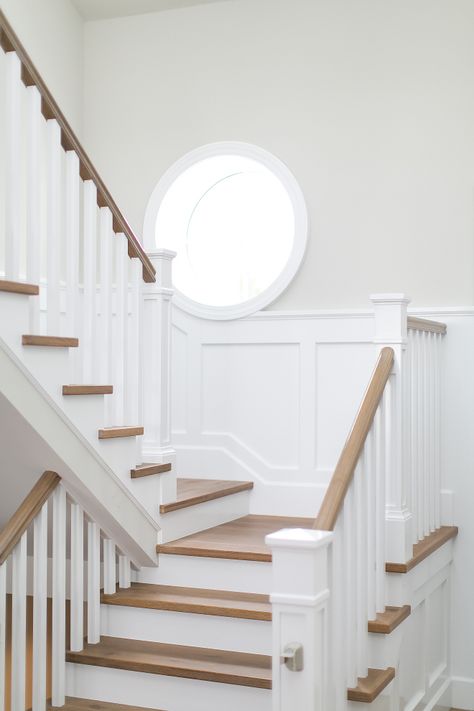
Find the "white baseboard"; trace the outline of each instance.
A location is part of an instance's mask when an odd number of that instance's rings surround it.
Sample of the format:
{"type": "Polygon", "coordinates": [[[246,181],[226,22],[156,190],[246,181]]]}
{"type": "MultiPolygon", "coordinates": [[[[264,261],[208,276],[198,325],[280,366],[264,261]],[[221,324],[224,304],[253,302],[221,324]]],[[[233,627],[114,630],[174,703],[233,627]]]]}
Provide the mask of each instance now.
{"type": "Polygon", "coordinates": [[[465,709],[471,711],[474,707],[474,678],[452,677],[451,679],[450,698],[450,702],[455,709],[465,709]]]}

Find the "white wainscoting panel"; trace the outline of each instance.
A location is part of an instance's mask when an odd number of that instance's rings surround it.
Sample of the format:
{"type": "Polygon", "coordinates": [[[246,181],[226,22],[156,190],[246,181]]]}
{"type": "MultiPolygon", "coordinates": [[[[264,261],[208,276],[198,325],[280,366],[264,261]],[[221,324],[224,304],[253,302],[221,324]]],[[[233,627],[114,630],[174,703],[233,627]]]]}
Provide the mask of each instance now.
{"type": "Polygon", "coordinates": [[[373,343],[373,315],[369,312],[340,313],[284,314],[277,312],[261,312],[252,317],[225,322],[199,319],[184,313],[175,306],[173,313],[173,443],[178,453],[178,472],[179,476],[224,478],[252,480],[255,485],[250,511],[257,513],[315,516],[375,363],[377,348],[373,343]]]}

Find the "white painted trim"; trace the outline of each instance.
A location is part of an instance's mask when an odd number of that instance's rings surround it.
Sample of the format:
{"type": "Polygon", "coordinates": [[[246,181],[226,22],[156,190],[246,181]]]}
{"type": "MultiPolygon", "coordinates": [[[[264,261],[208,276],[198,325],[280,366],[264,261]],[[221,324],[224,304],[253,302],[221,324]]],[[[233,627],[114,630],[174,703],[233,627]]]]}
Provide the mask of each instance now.
{"type": "Polygon", "coordinates": [[[217,156],[226,155],[234,155],[246,157],[262,164],[278,178],[288,193],[292,204],[295,218],[294,242],[290,256],[283,270],[274,282],[256,297],[239,304],[220,307],[201,304],[187,297],[180,290],[175,290],[174,302],[176,306],[186,312],[198,317],[215,320],[230,320],[242,317],[256,312],[272,303],[288,286],[299,269],[306,251],[309,223],[308,213],[303,193],[296,179],[287,166],[278,158],[261,147],[243,142],[228,141],[209,144],[194,149],[175,162],[164,174],[153,191],[146,208],[143,233],[147,251],[156,250],[155,229],[158,213],[162,202],[170,187],[181,174],[200,161],[217,156]]]}
{"type": "Polygon", "coordinates": [[[474,678],[470,678],[453,676],[451,679],[451,703],[454,707],[467,709],[474,708],[474,678]]]}
{"type": "Polygon", "coordinates": [[[53,448],[65,463],[65,467],[61,474],[67,489],[80,504],[96,518],[105,532],[116,540],[120,547],[135,563],[153,565],[156,559],[155,547],[159,526],[132,494],[128,488],[114,473],[91,444],[71,421],[60,407],[36,380],[18,357],[0,337],[0,367],[4,376],[3,395],[49,444],[52,438],[61,443],[53,448]],[[98,492],[104,491],[103,487],[108,490],[106,509],[98,492]],[[74,461],[78,462],[80,457],[83,461],[81,468],[72,468],[74,461]],[[100,479],[96,476],[99,470],[101,474],[100,479]]]}

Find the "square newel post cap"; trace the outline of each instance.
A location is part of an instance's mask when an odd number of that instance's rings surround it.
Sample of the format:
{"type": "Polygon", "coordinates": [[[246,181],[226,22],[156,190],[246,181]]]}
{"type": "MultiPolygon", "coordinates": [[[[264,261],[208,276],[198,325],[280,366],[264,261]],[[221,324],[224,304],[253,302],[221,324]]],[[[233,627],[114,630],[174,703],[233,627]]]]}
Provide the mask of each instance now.
{"type": "Polygon", "coordinates": [[[156,271],[156,281],[158,286],[165,288],[172,288],[172,261],[176,256],[176,252],[168,249],[160,248],[161,249],[156,248],[147,252],[147,255],[152,263],[156,271]]]}
{"type": "Polygon", "coordinates": [[[370,299],[374,306],[375,324],[375,332],[374,343],[381,343],[404,344],[407,338],[407,328],[408,318],[407,309],[411,299],[402,293],[381,293],[371,295],[370,299]]]}
{"type": "Polygon", "coordinates": [[[331,542],[333,538],[333,533],[326,531],[320,531],[312,529],[301,529],[295,528],[293,529],[283,529],[277,532],[267,535],[265,539],[267,545],[273,549],[281,548],[292,549],[310,549],[314,550],[328,546],[331,542]]]}

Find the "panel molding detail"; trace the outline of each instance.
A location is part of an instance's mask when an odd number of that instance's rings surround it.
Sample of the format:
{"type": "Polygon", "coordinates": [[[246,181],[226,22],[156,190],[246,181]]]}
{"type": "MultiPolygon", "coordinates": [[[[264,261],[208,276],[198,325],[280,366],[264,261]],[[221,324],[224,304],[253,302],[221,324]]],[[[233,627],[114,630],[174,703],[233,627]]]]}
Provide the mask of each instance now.
{"type": "Polygon", "coordinates": [[[373,366],[376,348],[373,343],[373,316],[369,313],[331,317],[327,314],[300,318],[274,318],[271,312],[260,312],[259,316],[224,322],[196,318],[175,306],[173,310],[173,443],[178,453],[178,470],[181,475],[250,479],[256,484],[251,499],[253,509],[261,513],[315,515],[317,511],[373,366]]]}

